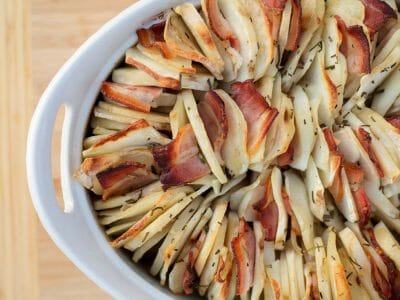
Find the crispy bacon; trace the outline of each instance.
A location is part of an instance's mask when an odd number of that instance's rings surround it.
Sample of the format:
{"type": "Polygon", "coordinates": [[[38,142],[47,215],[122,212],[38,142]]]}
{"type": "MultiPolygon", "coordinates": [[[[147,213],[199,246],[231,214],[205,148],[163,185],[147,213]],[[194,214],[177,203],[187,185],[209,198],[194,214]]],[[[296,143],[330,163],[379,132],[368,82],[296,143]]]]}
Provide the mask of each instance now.
{"type": "Polygon", "coordinates": [[[300,236],[301,234],[301,230],[295,214],[294,214],[290,204],[289,196],[288,196],[284,187],[282,187],[282,192],[281,190],[283,203],[285,207],[285,209],[287,213],[291,218],[291,227],[296,236],[300,236]]]}
{"type": "Polygon", "coordinates": [[[365,191],[364,188],[360,187],[357,190],[352,192],[352,193],[359,217],[359,221],[358,223],[361,229],[365,227],[365,226],[368,222],[372,212],[371,204],[365,191]]]}
{"type": "Polygon", "coordinates": [[[185,270],[183,276],[183,289],[185,294],[188,295],[193,293],[193,288],[198,280],[198,277],[194,267],[197,258],[201,248],[203,246],[205,239],[206,235],[204,230],[203,230],[194,246],[191,248],[188,254],[188,261],[187,261],[185,270]]]}
{"type": "Polygon", "coordinates": [[[232,248],[235,262],[237,266],[237,274],[236,291],[236,295],[245,295],[253,284],[254,277],[255,251],[255,236],[253,231],[242,217],[239,224],[239,235],[232,240],[232,248]]]}
{"type": "Polygon", "coordinates": [[[385,118],[387,122],[388,122],[394,127],[398,129],[400,129],[400,116],[390,116],[385,118]]]}
{"type": "Polygon", "coordinates": [[[289,33],[288,39],[286,44],[285,49],[289,51],[295,51],[299,46],[300,39],[301,35],[301,24],[302,10],[301,1],[299,0],[291,0],[292,6],[292,13],[290,22],[289,33]]]}
{"type": "Polygon", "coordinates": [[[383,261],[387,268],[389,282],[391,286],[391,298],[394,299],[400,299],[400,273],[395,264],[393,260],[387,256],[378,243],[376,239],[375,234],[372,228],[367,228],[367,232],[369,236],[369,240],[371,244],[383,261]]]}
{"type": "Polygon", "coordinates": [[[210,170],[208,166],[200,157],[196,139],[192,128],[190,124],[188,124],[179,129],[176,139],[167,145],[154,147],[152,151],[154,158],[161,170],[161,174],[160,181],[166,186],[171,186],[178,185],[190,182],[202,177],[210,173],[210,170]]]}
{"type": "Polygon", "coordinates": [[[347,27],[343,20],[339,16],[335,16],[338,24],[338,27],[343,36],[341,45],[340,50],[346,58],[347,62],[347,70],[352,74],[361,74],[370,73],[370,52],[368,39],[362,27],[358,25],[355,25],[347,27]]]}
{"type": "Polygon", "coordinates": [[[248,129],[248,152],[251,154],[257,151],[278,114],[278,109],[270,107],[265,99],[257,90],[252,80],[247,80],[243,82],[236,82],[231,85],[232,94],[233,98],[242,112],[246,121],[248,129]]]}
{"type": "Polygon", "coordinates": [[[380,30],[380,29],[388,19],[394,18],[395,20],[397,17],[396,12],[392,9],[393,8],[384,1],[378,0],[362,0],[365,8],[365,12],[364,23],[370,30],[371,36],[380,30]]]}
{"type": "Polygon", "coordinates": [[[174,55],[168,47],[164,39],[164,35],[165,21],[163,22],[152,25],[149,29],[142,28],[137,31],[139,42],[143,47],[150,48],[154,48],[159,50],[166,59],[173,58],[174,55]]]}
{"type": "Polygon", "coordinates": [[[224,102],[220,98],[214,91],[211,90],[206,93],[204,98],[198,105],[198,110],[201,118],[205,126],[206,131],[209,138],[213,147],[214,151],[218,158],[221,164],[223,161],[220,152],[227,135],[228,129],[228,121],[226,116],[224,102]]]}
{"type": "Polygon", "coordinates": [[[229,41],[230,45],[238,51],[240,47],[239,41],[232,30],[229,24],[224,17],[221,12],[219,8],[217,0],[205,0],[205,5],[210,25],[211,28],[214,32],[221,40],[225,41],[225,40],[229,41]]]}
{"type": "Polygon", "coordinates": [[[330,128],[326,127],[323,129],[324,136],[328,146],[329,150],[333,152],[338,152],[338,147],[336,141],[334,137],[333,132],[330,128]]]}
{"type": "Polygon", "coordinates": [[[369,133],[363,128],[361,127],[360,126],[356,132],[357,137],[365,151],[367,152],[370,159],[373,162],[380,177],[384,177],[384,173],[381,167],[377,157],[371,146],[371,137],[369,133]]]}
{"type": "Polygon", "coordinates": [[[320,300],[321,298],[321,293],[319,292],[317,276],[315,272],[312,272],[311,278],[311,282],[312,298],[315,300],[320,300]]]}
{"type": "Polygon", "coordinates": [[[277,157],[277,163],[279,167],[282,167],[290,165],[293,161],[294,157],[294,148],[293,143],[290,143],[288,148],[286,152],[281,154],[277,157]]]}
{"type": "Polygon", "coordinates": [[[391,299],[391,286],[389,282],[388,282],[383,274],[376,264],[373,258],[368,254],[366,255],[368,256],[371,266],[371,277],[373,285],[375,289],[383,299],[391,299]]]}
{"type": "Polygon", "coordinates": [[[126,162],[115,167],[111,167],[103,171],[98,173],[96,176],[100,184],[104,191],[103,194],[103,200],[106,200],[110,197],[114,195],[122,194],[131,190],[134,190],[143,186],[157,179],[157,176],[146,169],[146,166],[140,163],[136,162],[126,162]]]}
{"type": "Polygon", "coordinates": [[[118,103],[138,111],[146,112],[150,111],[151,107],[150,103],[161,95],[163,89],[158,87],[150,87],[134,86],[128,85],[109,82],[103,82],[101,88],[101,92],[104,96],[108,98],[114,102],[118,103]]]}
{"type": "Polygon", "coordinates": [[[362,182],[364,178],[364,172],[362,168],[362,167],[357,164],[348,162],[345,162],[344,165],[345,171],[350,185],[359,186],[362,182]]]}

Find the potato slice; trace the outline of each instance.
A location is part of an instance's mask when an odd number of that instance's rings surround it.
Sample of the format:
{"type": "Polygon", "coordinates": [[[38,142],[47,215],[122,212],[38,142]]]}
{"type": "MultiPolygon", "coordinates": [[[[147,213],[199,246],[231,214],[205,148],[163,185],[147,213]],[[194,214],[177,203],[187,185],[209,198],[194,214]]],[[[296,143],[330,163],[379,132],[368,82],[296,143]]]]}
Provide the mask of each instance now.
{"type": "Polygon", "coordinates": [[[311,110],[308,98],[306,94],[301,87],[297,86],[292,89],[291,96],[294,97],[293,106],[294,104],[294,112],[296,129],[293,141],[294,153],[293,162],[289,165],[293,168],[303,171],[306,169],[310,155],[315,143],[315,128],[311,114],[311,110]]]}
{"type": "Polygon", "coordinates": [[[156,217],[152,222],[136,235],[127,242],[124,246],[127,249],[133,251],[139,248],[148,240],[163,229],[166,226],[171,223],[171,221],[183,211],[189,204],[206,190],[210,187],[206,186],[185,197],[171,206],[166,210],[158,210],[162,213],[156,217]]]}
{"type": "Polygon", "coordinates": [[[279,260],[280,274],[280,287],[281,285],[280,292],[282,298],[283,296],[283,299],[291,299],[290,283],[289,282],[290,278],[289,277],[289,273],[288,269],[286,256],[286,252],[281,252],[280,261],[279,260]]]}
{"type": "Polygon", "coordinates": [[[116,130],[112,130],[101,127],[95,127],[93,130],[93,134],[96,135],[103,135],[116,133],[116,130]]]}
{"type": "Polygon", "coordinates": [[[336,15],[341,17],[347,26],[358,25],[362,25],[365,17],[365,9],[362,1],[358,0],[352,1],[352,2],[336,0],[327,0],[326,3],[326,16],[334,16],[336,15]]]}
{"type": "Polygon", "coordinates": [[[314,240],[316,272],[318,283],[318,288],[322,299],[332,299],[331,295],[331,291],[329,273],[327,260],[326,253],[323,241],[320,237],[316,237],[314,240]]]}
{"type": "Polygon", "coordinates": [[[286,249],[285,254],[288,270],[289,279],[290,291],[290,299],[300,299],[300,295],[298,286],[297,275],[295,257],[295,251],[290,247],[286,249]]]}
{"type": "Polygon", "coordinates": [[[333,299],[340,299],[347,300],[351,299],[351,292],[346,276],[345,268],[342,263],[338,252],[336,246],[336,233],[332,227],[327,229],[327,251],[326,255],[330,281],[331,290],[333,299]]]}
{"type": "MultiPolygon", "coordinates": [[[[204,55],[199,48],[195,38],[192,34],[190,29],[185,24],[181,17],[176,13],[172,11],[169,11],[164,32],[164,38],[168,46],[174,54],[181,57],[201,63],[205,67],[218,79],[222,79],[222,75],[221,73],[223,69],[223,62],[216,63],[204,55]]],[[[199,21],[198,16],[197,16],[196,20],[199,21]]],[[[197,29],[195,34],[198,34],[197,29]]]]}
{"type": "Polygon", "coordinates": [[[354,266],[353,265],[351,261],[344,248],[339,248],[338,252],[340,259],[343,264],[345,270],[346,278],[347,281],[349,286],[351,295],[351,299],[371,299],[367,291],[361,283],[358,276],[354,266]]]}
{"type": "Polygon", "coordinates": [[[225,198],[220,198],[216,203],[214,208],[214,212],[209,224],[209,230],[206,236],[206,239],[197,259],[195,264],[195,268],[197,275],[201,276],[211,251],[216,239],[219,229],[220,229],[225,212],[226,211],[228,202],[225,198]]]}
{"type": "Polygon", "coordinates": [[[196,102],[193,95],[192,91],[188,90],[181,91],[181,93],[187,116],[192,126],[199,145],[210,168],[213,173],[218,179],[222,184],[227,182],[227,178],[214,152],[203,123],[198,111],[196,102]]]}
{"type": "Polygon", "coordinates": [[[284,204],[282,197],[282,175],[280,169],[276,167],[274,167],[271,174],[271,181],[272,187],[273,197],[278,208],[278,214],[279,216],[278,221],[278,225],[275,238],[275,246],[274,244],[275,249],[283,250],[286,240],[288,221],[288,216],[284,204]]]}
{"type": "Polygon", "coordinates": [[[309,202],[305,186],[302,180],[293,170],[289,170],[284,173],[286,190],[289,197],[290,204],[293,211],[299,224],[301,232],[302,239],[306,250],[311,256],[313,252],[314,229],[313,218],[310,209],[308,205],[309,202]]]}
{"type": "Polygon", "coordinates": [[[243,60],[237,76],[236,80],[241,81],[254,78],[254,72],[257,59],[257,37],[248,12],[246,6],[239,0],[221,0],[219,3],[220,8],[224,16],[228,22],[238,40],[240,45],[239,52],[243,60]]]}
{"type": "Polygon", "coordinates": [[[116,133],[105,138],[92,146],[88,149],[82,152],[83,157],[89,157],[113,152],[122,150],[127,148],[131,148],[137,146],[145,146],[151,144],[159,144],[164,145],[169,143],[171,140],[163,136],[156,130],[152,127],[144,120],[138,120],[130,125],[126,128],[116,133]]]}
{"type": "Polygon", "coordinates": [[[247,152],[247,125],[243,115],[239,108],[232,98],[227,93],[222,90],[215,90],[224,103],[226,116],[228,121],[228,133],[221,152],[228,173],[233,177],[240,175],[246,172],[248,168],[249,160],[247,152]]]}
{"type": "Polygon", "coordinates": [[[380,221],[376,226],[375,224],[374,231],[375,237],[379,245],[388,257],[393,260],[396,265],[397,268],[400,269],[400,246],[398,242],[382,221],[380,221]]]}
{"type": "Polygon", "coordinates": [[[168,233],[172,225],[173,224],[171,224],[167,226],[161,231],[155,235],[150,239],[146,242],[145,241],[144,245],[135,251],[132,257],[132,260],[136,263],[138,263],[145,253],[146,253],[160,242],[168,233]]]}
{"type": "Polygon", "coordinates": [[[255,260],[254,279],[253,286],[250,299],[255,300],[259,299],[264,287],[266,283],[266,276],[264,266],[264,255],[263,251],[264,241],[264,235],[263,228],[260,222],[257,221],[253,223],[253,228],[255,236],[256,242],[255,260]]]}
{"type": "Polygon", "coordinates": [[[321,221],[323,221],[323,217],[326,211],[324,193],[325,190],[320,178],[317,168],[311,155],[309,160],[307,168],[305,172],[305,183],[307,188],[310,208],[314,216],[321,221]]]}
{"type": "Polygon", "coordinates": [[[228,222],[226,216],[222,220],[220,228],[218,230],[215,241],[212,248],[200,277],[199,286],[199,295],[204,296],[209,286],[215,277],[219,260],[221,251],[223,247],[227,228],[227,224],[228,222]]]}
{"type": "Polygon", "coordinates": [[[90,125],[92,128],[101,127],[102,127],[108,130],[112,130],[115,131],[114,133],[117,131],[124,129],[127,125],[126,124],[102,118],[98,118],[94,116],[91,118],[90,125]]]}
{"type": "Polygon", "coordinates": [[[177,94],[177,99],[175,104],[169,115],[171,127],[172,137],[174,140],[180,128],[187,124],[189,121],[186,114],[185,107],[183,101],[183,97],[181,93],[177,94]]]}
{"type": "Polygon", "coordinates": [[[360,281],[365,288],[372,299],[380,299],[380,297],[373,285],[371,275],[371,265],[368,258],[363,249],[355,234],[348,228],[346,228],[339,232],[339,236],[343,244],[360,281]]]}
{"type": "Polygon", "coordinates": [[[261,2],[263,0],[257,0],[253,1],[245,1],[247,12],[250,16],[256,36],[258,49],[256,62],[254,72],[254,79],[255,81],[263,77],[272,61],[274,52],[274,47],[272,35],[272,27],[271,23],[265,15],[264,12],[263,6],[261,2]]]}
{"type": "Polygon", "coordinates": [[[215,66],[218,71],[218,74],[222,73],[224,67],[224,63],[212,38],[211,33],[204,21],[193,4],[189,3],[185,3],[180,5],[175,8],[175,12],[180,15],[194,37],[202,51],[215,66]]]}
{"type": "Polygon", "coordinates": [[[398,66],[385,80],[378,88],[379,93],[375,93],[371,106],[371,108],[378,113],[384,116],[388,111],[395,101],[400,94],[400,85],[398,84],[400,80],[400,69],[398,66]]]}

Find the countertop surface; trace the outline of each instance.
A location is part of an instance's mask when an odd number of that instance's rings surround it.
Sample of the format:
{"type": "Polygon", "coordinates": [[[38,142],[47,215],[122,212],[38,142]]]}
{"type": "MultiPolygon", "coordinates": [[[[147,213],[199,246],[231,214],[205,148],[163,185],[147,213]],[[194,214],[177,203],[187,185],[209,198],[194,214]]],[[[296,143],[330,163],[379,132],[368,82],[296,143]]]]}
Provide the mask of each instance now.
{"type": "MultiPolygon", "coordinates": [[[[26,136],[31,116],[40,96],[53,76],[62,65],[84,41],[107,21],[135,2],[135,0],[69,0],[65,1],[57,0],[0,0],[0,92],[0,138],[2,142],[0,149],[0,206],[0,288],[0,299],[110,299],[107,295],[74,266],[57,248],[44,230],[34,212],[27,187],[25,171],[25,156],[26,136]]],[[[59,188],[59,176],[57,155],[53,155],[53,170],[55,186],[59,188]]],[[[55,138],[53,148],[55,154],[59,151],[59,141],[55,138]]],[[[54,132],[54,138],[60,135],[60,121],[54,132]]]]}

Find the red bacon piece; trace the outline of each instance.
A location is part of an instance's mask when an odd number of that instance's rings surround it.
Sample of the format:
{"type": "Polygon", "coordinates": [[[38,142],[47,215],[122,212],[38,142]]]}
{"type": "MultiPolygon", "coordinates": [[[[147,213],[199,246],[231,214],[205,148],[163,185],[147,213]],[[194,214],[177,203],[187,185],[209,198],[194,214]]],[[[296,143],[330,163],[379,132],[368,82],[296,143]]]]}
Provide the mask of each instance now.
{"type": "Polygon", "coordinates": [[[369,238],[369,240],[371,244],[383,261],[387,268],[389,282],[391,286],[392,292],[391,290],[391,295],[392,299],[400,299],[400,273],[392,259],[388,257],[378,243],[375,236],[374,232],[372,228],[368,228],[367,231],[369,238]]]}
{"type": "Polygon", "coordinates": [[[311,279],[311,286],[312,296],[314,300],[320,300],[321,298],[321,293],[319,292],[317,276],[315,272],[312,272],[311,279]]]}
{"type": "Polygon", "coordinates": [[[239,224],[239,235],[232,240],[232,248],[235,262],[237,266],[237,274],[236,291],[236,295],[245,295],[251,287],[253,283],[254,278],[255,250],[255,236],[253,231],[242,217],[239,224]]]}
{"type": "Polygon", "coordinates": [[[115,167],[111,167],[103,171],[98,173],[96,176],[100,184],[104,191],[103,194],[103,200],[107,200],[111,196],[118,194],[122,194],[130,190],[133,190],[141,187],[157,179],[157,176],[147,170],[145,165],[137,162],[126,162],[115,167]]]}
{"type": "Polygon", "coordinates": [[[188,295],[193,293],[193,288],[198,280],[198,277],[194,267],[197,258],[199,254],[200,250],[204,243],[206,235],[204,230],[203,230],[194,246],[191,248],[188,254],[188,260],[186,264],[186,268],[183,275],[183,289],[185,294],[188,295]]]}
{"type": "Polygon", "coordinates": [[[114,102],[118,103],[138,111],[146,112],[150,112],[151,107],[150,103],[161,95],[163,89],[158,87],[150,87],[134,86],[128,85],[109,82],[103,82],[101,88],[101,92],[104,96],[108,98],[114,102]]]}
{"type": "Polygon", "coordinates": [[[339,16],[335,16],[338,24],[339,29],[343,36],[341,45],[339,50],[343,53],[347,60],[347,68],[350,73],[355,74],[361,74],[370,73],[370,52],[368,39],[362,27],[358,25],[355,25],[347,27],[343,20],[339,16]]]}
{"type": "Polygon", "coordinates": [[[166,59],[173,58],[173,54],[168,47],[164,39],[164,34],[165,22],[161,22],[153,25],[149,29],[142,28],[137,31],[139,42],[143,47],[150,48],[154,48],[159,50],[166,59]]]}
{"type": "Polygon", "coordinates": [[[364,188],[361,187],[357,189],[358,190],[352,192],[352,193],[359,217],[359,225],[361,229],[365,227],[365,226],[368,222],[372,212],[371,204],[365,191],[364,188]]]}
{"type": "Polygon", "coordinates": [[[365,151],[367,152],[370,159],[373,162],[380,177],[384,177],[384,173],[381,167],[377,157],[371,146],[371,139],[372,141],[370,134],[363,128],[361,127],[360,126],[356,132],[357,137],[365,151]]]}
{"type": "Polygon", "coordinates": [[[239,41],[232,30],[229,24],[223,16],[219,8],[217,0],[205,0],[205,5],[209,20],[210,26],[213,31],[221,40],[225,41],[225,40],[229,41],[230,45],[238,51],[240,47],[239,41]]]}
{"type": "Polygon", "coordinates": [[[179,129],[176,139],[167,145],[154,147],[152,151],[154,158],[161,170],[161,174],[160,181],[166,186],[171,186],[178,185],[190,182],[202,177],[210,173],[210,170],[208,166],[200,157],[196,139],[192,128],[190,124],[188,124],[179,129]]]}
{"type": "Polygon", "coordinates": [[[198,110],[201,118],[205,126],[206,131],[209,138],[213,147],[215,153],[219,159],[220,162],[223,162],[220,152],[227,135],[228,129],[228,121],[226,116],[224,102],[220,98],[214,91],[210,90],[205,95],[204,99],[198,105],[198,110]]]}
{"type": "Polygon", "coordinates": [[[284,153],[283,153],[277,157],[277,163],[279,167],[282,167],[290,165],[293,161],[294,157],[294,147],[292,143],[291,142],[286,152],[284,153]]]}
{"type": "Polygon", "coordinates": [[[345,171],[350,185],[360,185],[362,182],[364,178],[364,172],[362,168],[358,165],[354,163],[345,162],[344,165],[345,171]]]}
{"type": "Polygon", "coordinates": [[[368,254],[366,255],[368,256],[371,266],[371,277],[373,285],[375,289],[383,299],[391,299],[391,286],[389,282],[387,281],[385,277],[379,269],[376,264],[372,257],[368,254]]]}
{"type": "Polygon", "coordinates": [[[243,82],[236,82],[231,85],[232,94],[233,98],[242,112],[246,121],[248,129],[248,152],[251,154],[257,151],[269,130],[278,113],[277,109],[270,107],[265,99],[257,90],[252,80],[247,80],[243,82]]]}
{"type": "Polygon", "coordinates": [[[390,116],[385,118],[387,122],[388,122],[394,127],[398,129],[400,129],[400,116],[390,116]]]}
{"type": "Polygon", "coordinates": [[[364,24],[369,28],[371,32],[371,36],[377,32],[387,20],[392,18],[397,19],[396,13],[391,6],[384,1],[378,0],[362,0],[363,4],[364,4],[365,10],[364,24]]]}
{"type": "Polygon", "coordinates": [[[301,35],[301,22],[302,12],[301,1],[299,0],[291,0],[292,6],[292,12],[289,30],[289,34],[285,49],[289,51],[295,51],[299,46],[300,39],[301,35]]]}

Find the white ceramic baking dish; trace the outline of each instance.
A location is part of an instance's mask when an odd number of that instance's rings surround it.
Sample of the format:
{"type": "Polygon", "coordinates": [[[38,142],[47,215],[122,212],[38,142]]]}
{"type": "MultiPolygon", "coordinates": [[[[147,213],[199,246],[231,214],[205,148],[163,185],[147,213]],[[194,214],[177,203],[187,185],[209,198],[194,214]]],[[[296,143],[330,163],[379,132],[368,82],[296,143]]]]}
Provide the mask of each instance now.
{"type": "MultiPolygon", "coordinates": [[[[106,79],[110,72],[123,56],[126,49],[136,42],[136,30],[153,19],[160,13],[187,0],[162,1],[158,0],[142,0],[127,9],[103,26],[100,30],[84,43],[55,76],[41,98],[33,116],[29,131],[27,153],[27,172],[29,187],[35,208],[43,225],[56,244],[74,264],[100,287],[116,299],[181,299],[171,293],[141,268],[133,264],[128,257],[110,247],[106,236],[97,222],[88,193],[80,184],[73,179],[73,171],[80,165],[81,159],[82,140],[85,134],[88,121],[102,81],[106,79]],[[65,210],[61,210],[56,201],[51,168],[51,150],[53,129],[57,113],[62,106],[66,107],[62,130],[60,159],[61,165],[61,184],[65,210]]],[[[197,4],[201,1],[189,1],[197,4]]]]}

